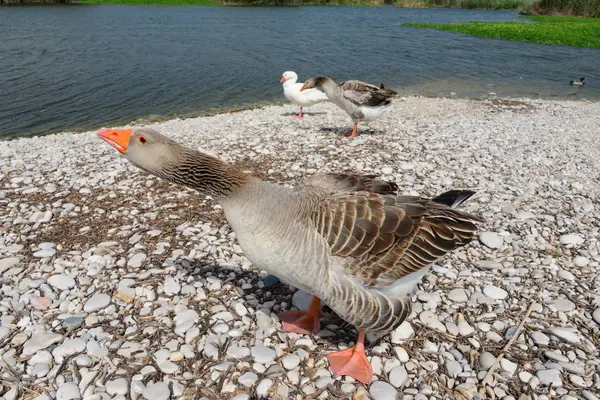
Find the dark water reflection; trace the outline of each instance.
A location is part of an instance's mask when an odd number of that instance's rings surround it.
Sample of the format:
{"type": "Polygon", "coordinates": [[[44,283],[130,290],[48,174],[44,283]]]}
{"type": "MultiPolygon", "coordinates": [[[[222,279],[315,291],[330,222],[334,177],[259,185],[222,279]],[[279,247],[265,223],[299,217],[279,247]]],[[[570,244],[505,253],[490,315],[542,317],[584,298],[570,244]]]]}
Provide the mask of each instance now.
{"type": "Polygon", "coordinates": [[[598,50],[539,45],[477,38],[451,33],[399,27],[402,22],[452,22],[474,20],[517,20],[515,12],[447,9],[403,9],[391,7],[294,7],[278,8],[78,6],[64,7],[0,7],[0,138],[49,133],[64,130],[94,129],[104,125],[123,123],[153,115],[187,114],[205,110],[237,107],[282,99],[279,78],[284,70],[295,70],[303,79],[313,74],[326,74],[338,80],[359,79],[384,84],[405,94],[447,95],[454,91],[459,97],[482,97],[493,91],[500,96],[519,96],[553,98],[600,99],[600,75],[597,70],[600,54],[598,50]],[[584,88],[568,86],[568,80],[584,75],[588,81],[584,88]]]}

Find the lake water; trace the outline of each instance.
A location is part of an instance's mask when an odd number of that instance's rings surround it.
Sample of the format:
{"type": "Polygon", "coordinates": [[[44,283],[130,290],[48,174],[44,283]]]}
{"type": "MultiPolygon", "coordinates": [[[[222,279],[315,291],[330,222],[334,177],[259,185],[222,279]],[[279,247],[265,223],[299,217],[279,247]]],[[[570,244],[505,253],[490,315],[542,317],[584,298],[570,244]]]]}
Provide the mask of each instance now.
{"type": "Polygon", "coordinates": [[[378,84],[382,82],[403,94],[448,95],[453,91],[460,97],[483,97],[494,91],[499,96],[600,99],[599,50],[549,46],[477,38],[451,33],[400,27],[403,22],[454,22],[474,20],[517,20],[516,12],[449,9],[405,9],[389,7],[209,7],[95,6],[36,6],[32,7],[0,7],[0,139],[70,130],[82,130],[127,123],[140,118],[191,114],[218,109],[228,109],[282,100],[281,73],[286,70],[295,70],[302,80],[317,74],[328,75],[337,80],[358,79],[378,84]],[[589,82],[582,88],[568,86],[569,79],[585,76],[589,82]]]}

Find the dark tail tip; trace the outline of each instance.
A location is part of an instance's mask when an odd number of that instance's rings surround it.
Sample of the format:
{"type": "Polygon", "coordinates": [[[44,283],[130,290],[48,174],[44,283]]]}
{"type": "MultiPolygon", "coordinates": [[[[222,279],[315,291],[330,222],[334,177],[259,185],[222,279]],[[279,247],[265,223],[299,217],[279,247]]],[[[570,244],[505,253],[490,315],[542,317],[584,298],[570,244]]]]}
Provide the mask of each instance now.
{"type": "Polygon", "coordinates": [[[459,206],[473,196],[476,192],[468,190],[450,190],[432,199],[434,201],[441,204],[454,208],[459,206]]]}

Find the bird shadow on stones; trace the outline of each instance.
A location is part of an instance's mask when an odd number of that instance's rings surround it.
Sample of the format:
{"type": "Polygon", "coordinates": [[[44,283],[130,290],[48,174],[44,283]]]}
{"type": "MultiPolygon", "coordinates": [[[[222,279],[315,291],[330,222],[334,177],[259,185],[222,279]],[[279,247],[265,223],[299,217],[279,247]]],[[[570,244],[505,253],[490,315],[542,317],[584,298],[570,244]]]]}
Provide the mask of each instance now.
{"type": "MultiPolygon", "coordinates": [[[[259,311],[269,316],[269,312],[277,315],[281,312],[297,310],[292,305],[292,298],[297,289],[283,282],[265,286],[258,284],[265,281],[262,273],[254,269],[231,268],[219,266],[215,261],[207,259],[202,260],[177,260],[174,265],[176,269],[193,278],[193,282],[206,280],[210,275],[222,280],[222,289],[218,293],[205,287],[207,298],[201,301],[190,303],[188,307],[196,309],[199,314],[201,310],[208,310],[216,305],[222,305],[232,314],[234,318],[231,324],[242,319],[235,309],[234,302],[242,298],[247,299],[244,303],[248,307],[248,298],[251,294],[257,303],[249,305],[256,310],[253,319],[256,324],[256,317],[259,311]],[[243,289],[239,283],[241,281],[250,284],[251,288],[243,289]],[[231,284],[230,289],[225,289],[227,284],[231,284]],[[281,307],[282,302],[286,304],[285,308],[281,307]],[[233,272],[236,277],[231,277],[233,272]]],[[[319,351],[330,351],[341,342],[355,342],[357,333],[356,329],[336,315],[327,305],[323,305],[320,321],[322,330],[316,335],[309,335],[318,346],[319,351]],[[331,324],[336,326],[330,329],[326,326],[331,324]]],[[[249,330],[253,333],[260,327],[255,326],[249,330]]],[[[205,328],[208,332],[211,327],[207,326],[205,328]]],[[[279,327],[276,332],[281,332],[279,327]]]]}
{"type": "MultiPolygon", "coordinates": [[[[351,132],[351,128],[327,127],[322,127],[318,130],[325,133],[332,133],[341,136],[348,136],[351,132]]],[[[358,136],[369,135],[373,135],[384,134],[385,132],[381,130],[371,129],[359,129],[357,135],[358,136]]]]}
{"type": "MultiPolygon", "coordinates": [[[[328,114],[325,112],[316,112],[312,111],[308,112],[304,111],[303,114],[305,116],[316,116],[328,114]]],[[[299,112],[284,112],[286,113],[282,113],[281,116],[287,117],[299,115],[299,112]]]]}

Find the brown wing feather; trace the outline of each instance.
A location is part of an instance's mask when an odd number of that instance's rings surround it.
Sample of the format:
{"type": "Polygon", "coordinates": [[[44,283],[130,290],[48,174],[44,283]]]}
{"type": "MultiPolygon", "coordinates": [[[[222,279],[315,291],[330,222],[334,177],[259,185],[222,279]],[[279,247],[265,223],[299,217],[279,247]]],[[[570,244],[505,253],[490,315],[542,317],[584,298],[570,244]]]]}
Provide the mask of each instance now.
{"type": "Polygon", "coordinates": [[[391,102],[391,97],[397,93],[388,89],[384,89],[361,81],[351,80],[339,84],[345,98],[358,105],[371,106],[376,106],[388,104],[391,102]]]}
{"type": "Polygon", "coordinates": [[[366,286],[387,286],[407,275],[429,265],[447,253],[470,242],[474,237],[477,230],[476,223],[484,221],[480,218],[458,210],[434,200],[410,196],[383,195],[365,191],[346,191],[330,195],[321,203],[313,215],[313,220],[317,223],[319,231],[329,244],[332,256],[345,257],[347,261],[344,266],[346,273],[361,279],[366,286]]]}
{"type": "Polygon", "coordinates": [[[341,192],[353,192],[364,191],[381,194],[396,194],[398,187],[396,183],[376,179],[375,175],[332,174],[319,174],[315,175],[305,182],[306,185],[320,188],[332,193],[341,192]]]}

